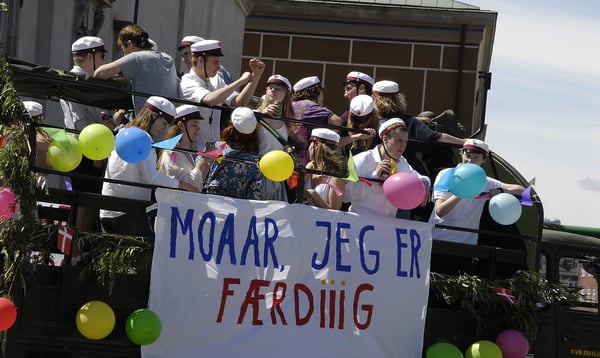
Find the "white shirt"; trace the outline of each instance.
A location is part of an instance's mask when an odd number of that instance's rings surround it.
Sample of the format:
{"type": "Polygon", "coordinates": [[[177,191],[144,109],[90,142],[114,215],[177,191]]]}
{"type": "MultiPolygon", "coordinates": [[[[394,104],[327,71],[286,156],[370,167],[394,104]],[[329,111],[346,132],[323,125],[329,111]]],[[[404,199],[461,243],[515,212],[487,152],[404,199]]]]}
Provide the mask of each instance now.
{"type": "MultiPolygon", "coordinates": [[[[87,125],[95,123],[102,123],[102,119],[101,114],[102,110],[98,108],[74,102],[71,102],[61,99],[60,103],[64,116],[64,124],[66,128],[80,130],[84,129],[87,125]]],[[[84,69],[79,66],[75,65],[69,72],[79,75],[85,75],[87,74],[84,69]]]]}
{"type": "MultiPolygon", "coordinates": [[[[183,75],[180,84],[180,89],[183,97],[188,100],[201,103],[204,97],[209,93],[227,86],[223,79],[218,75],[209,79],[208,83],[198,76],[192,68],[187,74],[183,75]]],[[[198,107],[203,119],[200,121],[199,130],[196,142],[199,150],[203,150],[207,142],[214,142],[220,139],[220,124],[221,110],[204,107],[198,107]]],[[[235,90],[231,95],[227,97],[224,103],[230,106],[232,101],[239,93],[235,90]]]]}
{"type": "MultiPolygon", "coordinates": [[[[383,191],[383,182],[371,182],[371,187],[363,182],[348,182],[346,186],[345,202],[351,201],[351,206],[348,210],[361,214],[373,214],[390,217],[395,217],[398,208],[388,201],[383,191]]],[[[360,153],[353,157],[356,170],[359,177],[370,178],[378,178],[375,172],[378,163],[382,161],[379,151],[380,144],[378,146],[370,150],[360,153]]],[[[400,157],[398,161],[395,161],[397,172],[408,172],[417,175],[422,182],[430,184],[429,178],[420,174],[410,166],[404,157],[400,157]]]]}
{"type": "MultiPolygon", "coordinates": [[[[434,209],[430,218],[430,223],[474,229],[478,229],[482,212],[485,204],[489,198],[470,198],[462,200],[447,214],[443,217],[439,217],[434,209]]],[[[478,240],[478,234],[474,233],[445,229],[438,229],[434,228],[432,232],[433,239],[438,240],[476,245],[478,240]]],[[[492,189],[503,188],[503,183],[493,178],[487,177],[487,181],[483,191],[487,193],[492,189]]],[[[434,190],[432,197],[433,201],[440,199],[446,200],[453,195],[451,192],[434,190]]],[[[434,189],[446,172],[453,168],[448,168],[439,172],[435,180],[434,189]]]]}
{"type": "MultiPolygon", "coordinates": [[[[144,161],[135,164],[129,163],[121,159],[114,149],[109,157],[105,173],[105,178],[114,179],[133,182],[174,188],[178,188],[179,182],[177,179],[166,176],[160,173],[156,168],[156,151],[152,149],[149,155],[144,161]]],[[[151,189],[115,183],[103,182],[102,195],[149,201],[151,198],[151,189]]],[[[100,210],[100,218],[114,218],[123,215],[123,212],[104,210],[100,210]]]]}
{"type": "Polygon", "coordinates": [[[162,173],[166,175],[195,186],[200,191],[202,190],[203,180],[202,172],[194,166],[195,164],[191,154],[174,151],[163,150],[158,170],[162,173]]]}

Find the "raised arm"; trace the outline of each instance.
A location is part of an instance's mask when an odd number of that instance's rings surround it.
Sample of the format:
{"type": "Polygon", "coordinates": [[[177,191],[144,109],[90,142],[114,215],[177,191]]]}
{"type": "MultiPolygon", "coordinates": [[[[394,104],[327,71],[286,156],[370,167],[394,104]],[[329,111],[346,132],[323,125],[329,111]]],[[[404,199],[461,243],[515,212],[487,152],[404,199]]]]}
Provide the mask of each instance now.
{"type": "Polygon", "coordinates": [[[119,65],[116,61],[106,64],[102,65],[95,70],[94,73],[94,78],[104,79],[108,79],[113,77],[121,72],[121,70],[119,65]]]}

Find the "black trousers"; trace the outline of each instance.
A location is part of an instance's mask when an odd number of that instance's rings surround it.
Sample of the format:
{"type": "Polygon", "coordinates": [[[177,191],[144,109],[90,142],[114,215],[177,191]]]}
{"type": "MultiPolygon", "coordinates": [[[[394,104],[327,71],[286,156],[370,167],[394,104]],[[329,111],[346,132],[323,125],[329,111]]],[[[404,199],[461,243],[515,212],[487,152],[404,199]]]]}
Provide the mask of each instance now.
{"type": "Polygon", "coordinates": [[[126,213],[126,214],[113,218],[101,218],[101,224],[104,232],[117,234],[137,236],[141,236],[150,238],[154,238],[155,235],[153,229],[150,219],[146,214],[134,214],[126,213]]]}

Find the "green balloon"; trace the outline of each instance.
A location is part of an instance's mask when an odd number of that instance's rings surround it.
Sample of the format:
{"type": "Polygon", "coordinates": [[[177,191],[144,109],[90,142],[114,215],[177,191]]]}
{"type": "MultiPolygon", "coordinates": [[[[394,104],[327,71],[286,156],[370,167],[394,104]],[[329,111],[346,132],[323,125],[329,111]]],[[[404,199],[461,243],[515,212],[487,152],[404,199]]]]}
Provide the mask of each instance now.
{"type": "Polygon", "coordinates": [[[78,167],[82,159],[82,152],[78,140],[71,135],[67,135],[65,140],[61,141],[54,139],[49,145],[47,155],[50,163],[54,169],[63,172],[69,172],[78,167]]]}
{"type": "Polygon", "coordinates": [[[470,345],[467,349],[465,357],[468,358],[502,358],[502,353],[499,347],[494,343],[490,341],[486,340],[480,340],[470,345]]]}
{"type": "Polygon", "coordinates": [[[463,354],[457,347],[452,344],[448,343],[435,343],[427,348],[426,354],[426,358],[464,358],[463,354]]]}
{"type": "Polygon", "coordinates": [[[129,315],[126,321],[125,329],[127,335],[132,342],[139,345],[147,345],[153,343],[160,336],[162,328],[160,318],[152,311],[148,309],[138,309],[129,315]]]}
{"type": "Polygon", "coordinates": [[[111,130],[103,124],[94,123],[85,127],[80,133],[78,138],[81,149],[83,155],[92,160],[102,160],[108,157],[114,148],[115,139],[111,130]]]}

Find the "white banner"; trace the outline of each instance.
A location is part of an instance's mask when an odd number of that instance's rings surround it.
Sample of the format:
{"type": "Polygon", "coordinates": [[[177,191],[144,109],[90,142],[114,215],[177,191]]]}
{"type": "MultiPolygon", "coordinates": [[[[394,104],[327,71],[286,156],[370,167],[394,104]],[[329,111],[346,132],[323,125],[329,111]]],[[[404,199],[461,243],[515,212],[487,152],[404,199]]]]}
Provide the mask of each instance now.
{"type": "Polygon", "coordinates": [[[150,291],[149,308],[158,314],[162,323],[162,334],[156,342],[142,348],[143,358],[252,357],[420,357],[428,296],[431,226],[426,223],[354,214],[274,201],[252,201],[169,190],[157,190],[158,212],[150,291]]]}

